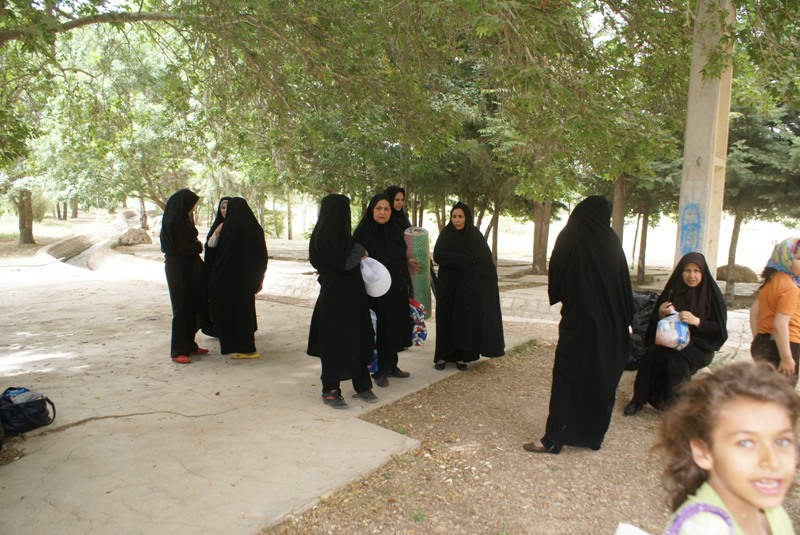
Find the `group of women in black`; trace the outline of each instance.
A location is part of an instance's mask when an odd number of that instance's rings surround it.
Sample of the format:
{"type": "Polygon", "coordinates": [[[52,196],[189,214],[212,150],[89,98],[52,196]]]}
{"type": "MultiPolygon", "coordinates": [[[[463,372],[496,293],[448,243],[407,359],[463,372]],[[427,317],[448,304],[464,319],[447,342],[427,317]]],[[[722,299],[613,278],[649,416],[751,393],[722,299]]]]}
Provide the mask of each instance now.
{"type": "MultiPolygon", "coordinates": [[[[404,210],[405,190],[396,185],[373,197],[352,236],[350,200],[345,195],[331,194],[322,199],[318,220],[309,243],[309,260],[319,275],[320,292],[311,318],[307,354],[321,358],[322,402],[339,410],[347,407],[339,383],[351,379],[356,398],[372,403],[378,401],[371,384],[387,387],[391,378],[407,378],[411,374],[399,368],[399,353],[412,345],[409,300],[413,295],[410,272],[419,266],[408,254],[403,231],[411,225],[404,210]],[[383,264],[392,280],[384,295],[368,296],[359,266],[366,256],[383,264]],[[377,352],[377,371],[371,376],[367,368],[377,352]],[[370,310],[377,317],[374,330],[370,310]]],[[[544,436],[523,446],[530,452],[559,453],[564,445],[600,449],[610,422],[617,387],[630,353],[629,327],[633,313],[632,293],[627,263],[619,239],[610,227],[611,205],[604,197],[592,196],[577,205],[557,240],[549,262],[548,291],[551,306],[561,302],[561,318],[554,362],[549,409],[544,436]]],[[[220,339],[221,352],[236,358],[258,358],[253,337],[257,328],[254,296],[261,288],[268,261],[263,231],[243,198],[223,198],[206,240],[205,266],[199,256],[203,249],[192,218],[198,196],[184,188],[170,197],[162,221],[161,242],[173,311],[171,359],[179,363],[191,362],[191,356],[208,353],[193,340],[201,324],[220,339]]],[[[634,415],[648,403],[661,411],[675,402],[682,384],[701,368],[708,365],[727,338],[725,302],[701,253],[688,253],[677,264],[657,302],[646,337],[648,349],[635,378],[633,399],[624,408],[625,415],[634,415]],[[680,350],[655,344],[655,333],[659,320],[674,312],[689,327],[691,342],[680,350]]],[[[461,370],[481,356],[494,357],[504,355],[504,339],[496,269],[487,242],[474,225],[471,209],[459,201],[451,210],[450,219],[438,238],[432,256],[439,267],[436,291],[436,343],[433,366],[440,370],[452,362],[461,370]]]]}
{"type": "MultiPolygon", "coordinates": [[[[406,378],[411,375],[398,367],[398,353],[411,346],[411,330],[409,299],[414,294],[409,270],[419,269],[419,264],[408,256],[403,230],[411,226],[404,209],[405,191],[396,185],[371,199],[360,222],[351,236],[349,198],[336,194],[326,196],[321,203],[319,217],[309,244],[309,259],[319,274],[320,293],[312,315],[307,353],[321,358],[322,400],[334,408],[348,407],[341,393],[340,380],[352,380],[355,396],[369,402],[378,401],[372,389],[372,379],[380,387],[388,386],[390,378],[406,378]],[[387,293],[380,296],[368,296],[359,268],[360,260],[368,256],[380,262],[392,277],[387,293]],[[371,377],[367,371],[373,352],[377,351],[377,370],[371,377]],[[377,318],[374,332],[370,320],[370,309],[377,318]]],[[[472,223],[471,212],[460,202],[453,210],[465,223],[469,213],[469,222],[455,227],[452,220],[442,233],[434,251],[434,258],[440,265],[437,293],[437,323],[436,368],[442,362],[459,362],[462,369],[482,354],[491,357],[503,355],[504,345],[496,271],[488,246],[472,223]]]]}
{"type": "Polygon", "coordinates": [[[264,231],[244,198],[236,197],[222,197],[206,241],[204,263],[200,256],[204,249],[194,222],[194,209],[200,197],[188,189],[181,189],[168,198],[162,218],[161,249],[165,256],[165,270],[173,314],[170,356],[173,362],[187,364],[192,362],[191,357],[209,353],[208,349],[198,347],[194,337],[200,328],[219,339],[221,353],[236,359],[258,358],[254,338],[257,327],[255,296],[262,288],[268,257],[264,231]]]}

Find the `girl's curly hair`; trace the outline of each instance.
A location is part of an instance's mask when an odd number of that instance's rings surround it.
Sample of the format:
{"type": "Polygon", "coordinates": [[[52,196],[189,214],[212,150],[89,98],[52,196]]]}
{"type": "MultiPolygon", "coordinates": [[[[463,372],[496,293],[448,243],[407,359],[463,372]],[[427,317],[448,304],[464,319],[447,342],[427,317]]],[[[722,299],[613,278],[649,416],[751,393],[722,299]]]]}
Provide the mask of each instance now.
{"type": "Polygon", "coordinates": [[[755,401],[775,403],[787,409],[795,434],[800,413],[800,397],[788,380],[768,364],[746,361],[729,365],[715,372],[685,383],[678,401],[663,419],[658,440],[654,447],[664,452],[667,461],[663,477],[670,507],[674,511],[707,480],[708,473],[695,464],[690,446],[691,439],[699,439],[710,447],[712,443],[711,436],[721,411],[726,404],[742,398],[750,399],[755,401]]]}

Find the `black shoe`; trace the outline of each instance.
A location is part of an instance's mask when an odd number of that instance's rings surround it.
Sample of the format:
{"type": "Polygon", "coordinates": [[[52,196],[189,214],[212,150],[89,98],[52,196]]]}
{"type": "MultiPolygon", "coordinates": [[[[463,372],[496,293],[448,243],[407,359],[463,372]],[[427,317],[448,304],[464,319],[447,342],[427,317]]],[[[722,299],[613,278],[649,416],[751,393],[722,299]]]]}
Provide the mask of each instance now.
{"type": "Polygon", "coordinates": [[[439,361],[435,362],[434,366],[436,370],[444,370],[446,365],[446,362],[444,361],[439,361]]]}
{"type": "Polygon", "coordinates": [[[410,373],[397,368],[387,373],[387,375],[398,378],[406,378],[410,377],[410,373]]]}
{"type": "Polygon", "coordinates": [[[341,394],[341,391],[337,389],[326,392],[322,391],[322,399],[325,404],[330,406],[335,409],[346,409],[348,406],[341,394]]]}
{"type": "Polygon", "coordinates": [[[384,374],[375,374],[374,376],[373,374],[373,379],[376,385],[380,387],[387,387],[389,384],[388,377],[384,374]]]}
{"type": "Polygon", "coordinates": [[[458,370],[462,371],[466,371],[468,366],[467,365],[466,363],[462,362],[457,362],[456,365],[458,370]]]}
{"type": "Polygon", "coordinates": [[[378,402],[378,398],[371,389],[364,392],[357,393],[352,397],[360,399],[368,403],[374,403],[378,402]]]}
{"type": "Polygon", "coordinates": [[[625,416],[630,416],[634,415],[642,410],[645,405],[637,403],[634,401],[630,401],[624,408],[623,412],[625,416]]]}

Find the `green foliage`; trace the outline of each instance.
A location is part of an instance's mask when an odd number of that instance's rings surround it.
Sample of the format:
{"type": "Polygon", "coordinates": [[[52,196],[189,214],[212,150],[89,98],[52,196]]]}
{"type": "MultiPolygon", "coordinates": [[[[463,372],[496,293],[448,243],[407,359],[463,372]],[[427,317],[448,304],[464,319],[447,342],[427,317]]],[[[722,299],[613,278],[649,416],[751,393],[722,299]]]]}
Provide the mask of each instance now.
{"type": "MultiPolygon", "coordinates": [[[[256,209],[296,191],[317,196],[336,191],[350,195],[355,206],[390,184],[402,184],[439,214],[455,199],[464,199],[478,211],[507,210],[520,218],[530,212],[532,200],[569,201],[590,189],[605,190],[619,176],[627,177],[631,212],[670,213],[677,203],[681,133],[684,121],[695,8],[683,1],[635,2],[589,0],[574,2],[439,0],[398,4],[389,1],[353,2],[219,0],[150,2],[129,6],[126,2],[61,0],[45,3],[5,1],[0,22],[0,60],[4,72],[0,92],[0,165],[9,171],[2,190],[37,182],[54,201],[77,197],[82,203],[112,207],[127,196],[144,197],[160,205],[177,188],[191,185],[211,207],[222,194],[244,195],[256,209]]],[[[722,45],[736,43],[737,102],[763,112],[797,95],[798,11],[784,0],[741,0],[735,25],[727,26],[722,11],[714,19],[726,33],[722,45]]],[[[732,146],[731,171],[745,177],[763,163],[741,144],[732,146]]],[[[707,73],[718,72],[731,55],[724,47],[714,52],[707,73]]],[[[800,160],[800,149],[790,144],[781,154],[788,162],[800,160]]]]}
{"type": "Polygon", "coordinates": [[[262,223],[265,233],[268,237],[279,238],[284,237],[285,232],[286,212],[279,210],[263,210],[262,223]]]}
{"type": "Polygon", "coordinates": [[[798,162],[798,148],[800,144],[800,112],[795,108],[782,107],[761,113],[753,108],[737,109],[731,119],[724,205],[725,210],[740,217],[745,221],[752,219],[777,220],[800,217],[800,209],[794,198],[800,186],[800,166],[798,162]]]}

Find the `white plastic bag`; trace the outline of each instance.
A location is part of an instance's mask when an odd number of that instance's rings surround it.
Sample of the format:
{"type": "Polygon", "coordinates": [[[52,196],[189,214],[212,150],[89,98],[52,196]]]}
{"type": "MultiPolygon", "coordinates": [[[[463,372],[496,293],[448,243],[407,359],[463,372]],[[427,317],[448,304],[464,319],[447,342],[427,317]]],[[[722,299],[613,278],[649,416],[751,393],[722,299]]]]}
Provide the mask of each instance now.
{"type": "Polygon", "coordinates": [[[657,326],[655,340],[656,344],[665,347],[674,349],[680,351],[690,344],[690,334],[688,325],[680,320],[676,312],[659,320],[657,326]]]}

